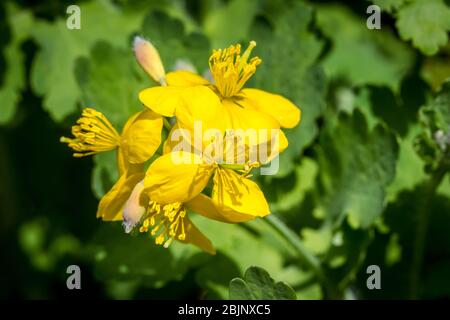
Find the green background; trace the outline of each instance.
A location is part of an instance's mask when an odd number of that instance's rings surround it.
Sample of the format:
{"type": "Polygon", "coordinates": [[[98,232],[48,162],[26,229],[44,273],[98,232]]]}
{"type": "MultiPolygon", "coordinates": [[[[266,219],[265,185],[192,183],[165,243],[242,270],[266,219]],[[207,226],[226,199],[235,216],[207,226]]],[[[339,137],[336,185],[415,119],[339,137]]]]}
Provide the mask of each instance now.
{"type": "Polygon", "coordinates": [[[123,0],[77,1],[81,9],[81,30],[68,30],[66,9],[73,1],[2,1],[0,5],[0,297],[35,299],[57,298],[168,299],[286,298],[311,299],[432,299],[450,297],[450,180],[448,176],[450,140],[450,86],[445,81],[450,75],[450,5],[445,0],[304,1],[257,0],[140,1],[123,0]],[[129,116],[141,107],[136,95],[144,88],[155,85],[135,62],[131,46],[134,35],[146,36],[158,48],[167,71],[187,63],[203,75],[212,49],[257,40],[255,52],[263,61],[248,85],[286,96],[302,109],[302,123],[286,131],[291,145],[280,157],[280,169],[276,176],[256,176],[270,204],[272,213],[285,223],[307,252],[317,260],[326,280],[321,282],[290,243],[261,220],[239,225],[222,224],[194,216],[195,223],[212,240],[219,254],[208,256],[192,246],[175,243],[168,250],[155,246],[151,238],[125,235],[119,223],[105,223],[94,218],[98,200],[117,178],[114,153],[105,153],[92,158],[74,159],[66,145],[59,143],[59,136],[68,135],[83,106],[95,107],[120,128],[129,116]],[[66,268],[73,263],[82,269],[82,290],[66,289],[66,268]],[[374,264],[381,268],[381,290],[367,290],[367,267],[374,264]],[[375,3],[381,10],[381,30],[367,29],[367,7],[375,3]],[[438,142],[434,135],[439,129],[448,138],[438,142]]]}

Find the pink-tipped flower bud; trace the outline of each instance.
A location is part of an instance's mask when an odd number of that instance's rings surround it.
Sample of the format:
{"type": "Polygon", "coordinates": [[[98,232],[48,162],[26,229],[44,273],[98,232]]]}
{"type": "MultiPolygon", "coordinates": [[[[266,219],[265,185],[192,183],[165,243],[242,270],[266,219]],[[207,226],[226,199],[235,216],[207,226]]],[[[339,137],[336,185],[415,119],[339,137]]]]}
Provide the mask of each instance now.
{"type": "Polygon", "coordinates": [[[147,74],[154,80],[162,85],[166,84],[164,67],[159,54],[156,48],[150,42],[139,36],[135,36],[133,43],[133,47],[137,61],[147,74]]]}
{"type": "Polygon", "coordinates": [[[144,181],[140,181],[134,188],[129,198],[124,206],[123,213],[123,226],[126,233],[130,233],[133,229],[139,222],[145,212],[145,207],[141,203],[140,196],[141,198],[141,193],[144,188],[144,181]]]}

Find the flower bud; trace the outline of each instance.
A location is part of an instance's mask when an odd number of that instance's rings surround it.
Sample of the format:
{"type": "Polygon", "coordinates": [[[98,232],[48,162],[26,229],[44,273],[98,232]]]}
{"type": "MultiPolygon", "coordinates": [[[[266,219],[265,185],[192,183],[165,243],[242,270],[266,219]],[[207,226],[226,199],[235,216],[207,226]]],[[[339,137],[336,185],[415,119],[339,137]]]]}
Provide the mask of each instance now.
{"type": "Polygon", "coordinates": [[[130,233],[132,230],[140,220],[145,212],[145,207],[141,203],[140,199],[142,190],[144,189],[144,182],[142,181],[136,185],[131,194],[124,207],[123,212],[123,225],[126,233],[130,233]]]}
{"type": "Polygon", "coordinates": [[[164,67],[159,54],[155,47],[150,42],[139,36],[135,36],[133,43],[133,47],[137,61],[147,74],[154,80],[162,85],[166,84],[164,67]]]}

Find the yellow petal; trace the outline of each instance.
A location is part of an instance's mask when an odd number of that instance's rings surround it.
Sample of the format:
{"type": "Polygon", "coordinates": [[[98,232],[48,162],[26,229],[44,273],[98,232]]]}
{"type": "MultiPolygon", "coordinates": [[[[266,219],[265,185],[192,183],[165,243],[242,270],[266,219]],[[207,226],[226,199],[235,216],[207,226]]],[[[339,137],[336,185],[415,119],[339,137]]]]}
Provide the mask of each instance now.
{"type": "Polygon", "coordinates": [[[161,116],[152,111],[147,109],[139,113],[132,123],[122,135],[121,144],[122,151],[125,159],[134,164],[142,163],[148,160],[155,152],[158,148],[161,142],[161,132],[163,124],[163,120],[161,116]]]}
{"type": "Polygon", "coordinates": [[[126,158],[122,148],[118,148],[117,153],[117,162],[119,174],[120,176],[126,173],[129,176],[136,173],[142,172],[144,167],[144,163],[134,164],[130,163],[127,158],[126,158]]]}
{"type": "Polygon", "coordinates": [[[130,165],[128,161],[126,160],[121,148],[118,148],[117,153],[117,163],[118,171],[120,176],[124,175],[128,170],[130,165]]]}
{"type": "Polygon", "coordinates": [[[282,130],[279,130],[278,143],[279,147],[279,151],[280,153],[285,150],[288,146],[289,145],[288,140],[286,136],[282,130]]]}
{"type": "Polygon", "coordinates": [[[199,148],[195,149],[194,146],[193,133],[192,133],[186,129],[180,128],[178,121],[172,128],[169,133],[164,143],[163,148],[163,154],[165,154],[174,151],[179,151],[194,152],[194,150],[199,150],[195,153],[200,155],[202,147],[200,143],[199,148]]]}
{"type": "Polygon", "coordinates": [[[200,194],[185,204],[186,207],[192,211],[197,213],[207,218],[218,221],[228,223],[236,223],[249,221],[254,219],[256,217],[254,216],[240,213],[228,207],[221,205],[213,200],[209,197],[203,194],[200,194]]]}
{"type": "Polygon", "coordinates": [[[135,122],[136,118],[138,118],[141,114],[141,112],[137,112],[128,118],[128,119],[124,126],[123,125],[122,134],[121,133],[122,137],[129,129],[134,122],[135,122]]]}
{"type": "Polygon", "coordinates": [[[145,191],[151,200],[163,204],[188,201],[200,193],[204,189],[210,178],[214,167],[210,165],[203,164],[200,157],[191,153],[180,151],[166,154],[158,158],[151,164],[146,173],[144,184],[145,184],[145,191]]]}
{"type": "Polygon", "coordinates": [[[209,88],[205,86],[194,86],[186,89],[183,93],[183,104],[177,108],[176,113],[177,120],[180,128],[185,128],[194,133],[194,128],[196,125],[199,130],[195,132],[202,133],[210,129],[216,129],[222,132],[231,126],[225,108],[220,101],[219,97],[209,88]]]}
{"type": "Polygon", "coordinates": [[[301,116],[301,110],[289,100],[279,95],[269,93],[258,89],[248,88],[241,90],[240,95],[242,97],[249,100],[247,104],[256,110],[269,115],[276,119],[282,127],[289,128],[293,128],[299,123],[301,116]]]}
{"type": "Polygon", "coordinates": [[[122,211],[124,206],[126,202],[130,196],[136,184],[144,178],[144,172],[139,173],[128,176],[124,173],[111,189],[100,201],[97,212],[97,217],[107,221],[115,221],[122,220],[122,211]]]}
{"type": "Polygon", "coordinates": [[[196,226],[189,220],[187,216],[184,218],[185,226],[186,238],[183,240],[178,240],[184,243],[190,243],[197,246],[198,247],[204,251],[210,254],[214,255],[216,252],[211,242],[204,234],[200,232],[196,226]]]}
{"type": "Polygon", "coordinates": [[[168,117],[174,116],[176,107],[181,104],[181,96],[186,88],[182,87],[168,86],[158,86],[145,89],[139,93],[139,98],[142,103],[148,108],[159,114],[168,117]]]}
{"type": "Polygon", "coordinates": [[[240,175],[231,169],[218,168],[214,176],[214,184],[211,199],[223,207],[227,207],[239,213],[259,217],[267,216],[270,212],[269,207],[264,195],[257,184],[251,180],[240,175]]]}
{"type": "Polygon", "coordinates": [[[168,134],[167,138],[164,143],[163,148],[163,154],[165,154],[171,152],[174,147],[179,143],[181,142],[182,136],[180,136],[176,137],[173,133],[180,129],[177,122],[171,129],[169,133],[168,134]]]}
{"type": "Polygon", "coordinates": [[[288,147],[288,142],[287,138],[281,129],[276,133],[277,137],[272,137],[268,144],[262,144],[258,146],[257,155],[253,155],[254,159],[255,157],[259,163],[265,164],[271,161],[288,147]],[[263,152],[265,149],[266,153],[263,152]]]}
{"type": "Polygon", "coordinates": [[[166,75],[166,79],[169,86],[177,86],[184,87],[200,85],[209,85],[210,83],[205,79],[199,75],[195,73],[188,71],[183,70],[179,70],[179,71],[170,72],[166,75]]]}
{"type": "Polygon", "coordinates": [[[279,123],[271,116],[248,107],[245,103],[248,102],[244,99],[240,100],[233,99],[233,100],[228,99],[222,101],[223,105],[225,106],[230,118],[231,124],[230,128],[243,130],[244,132],[252,132],[256,133],[256,140],[248,140],[248,135],[246,136],[249,143],[247,144],[256,144],[266,142],[271,136],[271,129],[279,129],[279,123]]]}

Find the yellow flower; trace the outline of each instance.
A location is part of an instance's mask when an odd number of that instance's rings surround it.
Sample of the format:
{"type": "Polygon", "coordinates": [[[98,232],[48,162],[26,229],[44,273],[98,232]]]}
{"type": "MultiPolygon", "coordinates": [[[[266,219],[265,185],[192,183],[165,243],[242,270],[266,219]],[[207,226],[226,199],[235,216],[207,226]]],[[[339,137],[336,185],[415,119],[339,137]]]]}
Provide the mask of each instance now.
{"type": "MultiPolygon", "coordinates": [[[[178,202],[187,203],[187,207],[198,213],[210,218],[224,222],[240,222],[252,220],[256,217],[262,217],[270,213],[266,199],[256,183],[248,178],[248,174],[252,167],[259,164],[236,163],[232,164],[224,163],[221,159],[229,147],[226,140],[219,143],[212,149],[217,150],[222,147],[222,152],[208,154],[203,150],[200,156],[196,151],[191,152],[185,151],[172,151],[163,155],[155,160],[147,170],[144,182],[145,191],[151,199],[160,203],[174,203],[178,202]],[[210,197],[201,194],[209,182],[213,176],[213,185],[210,197]]],[[[237,159],[236,154],[233,161],[237,159]]]]}
{"type": "MultiPolygon", "coordinates": [[[[196,120],[202,121],[204,127],[221,129],[228,128],[247,130],[248,129],[263,130],[285,128],[292,128],[300,122],[301,111],[291,102],[282,96],[251,88],[245,89],[243,87],[248,79],[256,72],[256,67],[262,62],[258,57],[250,58],[251,51],[256,45],[255,41],[251,41],[249,46],[241,56],[241,45],[230,46],[226,49],[214,50],[209,60],[210,70],[215,82],[214,84],[196,74],[186,71],[177,71],[166,74],[166,79],[168,86],[161,86],[149,88],[140,92],[139,97],[142,103],[149,108],[164,116],[176,116],[180,127],[188,127],[196,120]]],[[[287,140],[280,129],[280,149],[282,150],[287,147],[287,140]]]]}
{"type": "MultiPolygon", "coordinates": [[[[219,140],[212,146],[201,145],[202,151],[201,156],[194,152],[172,150],[173,145],[168,138],[164,150],[164,154],[156,159],[148,168],[143,181],[136,186],[124,209],[124,224],[128,232],[141,222],[139,232],[147,232],[154,236],[156,244],[167,246],[174,240],[195,244],[206,252],[214,253],[211,242],[192,224],[188,217],[188,210],[217,221],[231,223],[244,222],[269,214],[269,208],[266,199],[256,183],[248,179],[248,173],[255,164],[238,163],[234,164],[222,163],[221,158],[230,148],[235,137],[231,135],[223,140],[219,140]],[[210,197],[202,193],[213,176],[213,181],[212,191],[210,197]],[[211,154],[207,153],[209,147],[211,154]],[[240,172],[233,170],[238,168],[240,172]]],[[[239,155],[234,155],[233,162],[239,159],[239,155]]],[[[192,147],[191,141],[187,141],[189,146],[192,147]]]]}
{"type": "Polygon", "coordinates": [[[134,187],[145,176],[144,164],[157,150],[161,142],[161,133],[163,122],[162,117],[150,110],[146,109],[134,115],[127,121],[120,136],[117,131],[103,114],[91,108],[87,108],[82,111],[82,116],[72,128],[73,138],[61,137],[61,142],[67,143],[75,152],[74,157],[82,157],[117,149],[118,169],[120,177],[113,187],[101,200],[96,215],[104,220],[122,220],[122,210],[134,187]]]}
{"type": "MultiPolygon", "coordinates": [[[[212,244],[193,224],[187,215],[185,204],[179,202],[162,204],[149,199],[147,193],[143,192],[144,186],[144,180],[137,181],[128,180],[121,186],[120,190],[125,190],[129,191],[127,198],[122,206],[121,212],[123,215],[123,224],[126,232],[129,233],[140,223],[139,231],[142,233],[148,233],[155,238],[155,243],[163,246],[167,248],[174,239],[181,242],[194,244],[204,251],[215,255],[215,250],[212,244]]],[[[136,177],[141,180],[144,176],[136,177]]]]}
{"type": "Polygon", "coordinates": [[[162,117],[147,109],[131,117],[125,125],[121,137],[103,114],[93,109],[88,108],[83,110],[82,116],[72,128],[73,138],[62,137],[61,141],[66,143],[75,151],[74,156],[81,157],[116,149],[118,153],[118,168],[121,176],[111,189],[100,201],[96,216],[108,221],[117,221],[122,220],[126,232],[130,232],[138,223],[142,223],[140,231],[156,235],[155,243],[167,246],[175,239],[182,242],[194,244],[206,252],[215,255],[215,250],[209,240],[195,227],[187,216],[185,206],[181,202],[161,204],[149,199],[142,191],[144,183],[145,172],[143,163],[153,155],[161,143],[162,117]]]}
{"type": "MultiPolygon", "coordinates": [[[[269,211],[268,206],[263,194],[257,184],[232,170],[223,168],[214,164],[194,164],[195,160],[189,163],[175,164],[172,159],[173,154],[169,153],[158,158],[151,164],[146,173],[144,180],[136,185],[132,194],[125,205],[123,212],[126,231],[130,232],[136,225],[140,224],[139,231],[155,237],[155,243],[167,247],[175,240],[196,245],[203,250],[211,254],[215,254],[215,250],[209,239],[196,228],[188,217],[188,210],[195,212],[210,219],[230,223],[243,222],[267,215],[269,211]],[[211,197],[205,195],[201,193],[214,173],[214,185],[211,197]]],[[[197,156],[189,153],[180,152],[177,156],[192,159],[197,156]]]]}
{"type": "Polygon", "coordinates": [[[162,85],[144,90],[139,94],[140,100],[149,108],[129,118],[120,135],[102,113],[92,109],[83,110],[82,116],[72,128],[73,138],[62,137],[61,141],[67,143],[74,151],[74,157],[82,157],[116,149],[120,178],[100,202],[96,216],[106,220],[122,220],[127,233],[138,227],[139,232],[150,234],[158,245],[169,246],[174,240],[195,245],[213,255],[215,250],[209,239],[197,229],[189,218],[190,211],[211,219],[228,223],[244,222],[270,214],[268,204],[262,192],[256,183],[249,179],[251,169],[269,161],[278,153],[287,147],[288,142],[280,127],[291,128],[299,123],[301,111],[285,97],[255,89],[243,89],[245,83],[255,72],[261,61],[258,57],[250,58],[251,51],[257,45],[253,40],[242,55],[240,45],[213,51],[209,61],[214,84],[189,71],[176,71],[166,75],[159,54],[150,43],[140,38],[135,38],[134,47],[137,60],[147,73],[162,85]],[[152,162],[145,172],[144,165],[160,146],[163,117],[176,116],[177,121],[164,144],[162,155],[152,162]],[[178,150],[172,135],[178,129],[185,130],[180,139],[188,143],[189,149],[178,150]],[[258,151],[258,158],[254,159],[255,147],[270,146],[262,153],[267,153],[265,159],[258,151]],[[250,129],[259,132],[256,141],[247,133],[250,129]],[[205,194],[205,189],[212,179],[211,190],[205,194]],[[197,123],[201,124],[200,132],[195,131],[197,123]],[[197,138],[201,139],[200,146],[195,143],[197,138]],[[231,149],[232,159],[226,158],[231,149]],[[243,141],[243,150],[238,144],[243,141]]]}

